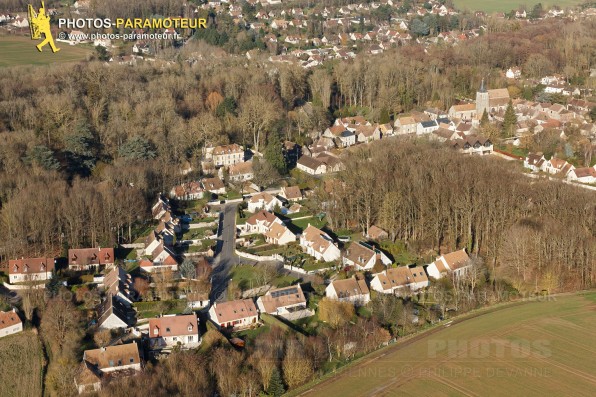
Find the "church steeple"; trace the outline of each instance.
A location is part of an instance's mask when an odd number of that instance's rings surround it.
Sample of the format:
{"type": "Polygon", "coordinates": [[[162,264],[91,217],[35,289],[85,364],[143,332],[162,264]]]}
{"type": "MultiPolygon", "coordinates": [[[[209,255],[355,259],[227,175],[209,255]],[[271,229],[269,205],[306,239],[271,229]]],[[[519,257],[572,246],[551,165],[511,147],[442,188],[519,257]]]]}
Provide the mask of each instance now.
{"type": "Polygon", "coordinates": [[[483,78],[479,89],[476,94],[476,119],[479,120],[481,119],[485,111],[489,114],[489,104],[490,100],[489,98],[489,94],[486,88],[484,78],[483,78]]]}
{"type": "Polygon", "coordinates": [[[484,79],[483,77],[480,88],[478,92],[482,93],[486,93],[487,91],[485,87],[485,84],[484,79]]]}

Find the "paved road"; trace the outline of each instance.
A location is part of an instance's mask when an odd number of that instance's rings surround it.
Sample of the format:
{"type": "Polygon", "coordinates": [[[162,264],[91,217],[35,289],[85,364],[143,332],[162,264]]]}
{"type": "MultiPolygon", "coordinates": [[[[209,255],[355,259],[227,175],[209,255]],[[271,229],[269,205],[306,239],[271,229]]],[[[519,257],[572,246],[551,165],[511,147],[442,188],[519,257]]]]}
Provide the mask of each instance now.
{"type": "Polygon", "coordinates": [[[235,220],[237,207],[236,203],[222,205],[222,211],[220,217],[219,231],[214,266],[212,281],[211,302],[221,300],[225,300],[225,295],[229,278],[229,274],[232,267],[238,263],[238,258],[235,254],[235,243],[236,231],[235,220]]]}

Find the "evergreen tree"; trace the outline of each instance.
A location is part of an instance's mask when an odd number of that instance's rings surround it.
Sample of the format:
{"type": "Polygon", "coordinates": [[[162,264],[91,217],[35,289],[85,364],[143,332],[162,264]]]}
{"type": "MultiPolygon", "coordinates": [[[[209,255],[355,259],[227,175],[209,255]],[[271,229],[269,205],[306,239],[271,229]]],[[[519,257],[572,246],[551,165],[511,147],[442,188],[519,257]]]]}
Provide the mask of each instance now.
{"type": "Polygon", "coordinates": [[[52,271],[52,276],[48,282],[46,284],[46,292],[52,297],[56,296],[58,293],[62,284],[54,271],[52,271]]]}
{"type": "Polygon", "coordinates": [[[284,394],[285,388],[280,375],[279,371],[276,367],[272,373],[267,392],[270,396],[278,397],[284,394]]]}
{"type": "Polygon", "coordinates": [[[276,169],[279,174],[285,174],[287,171],[287,167],[283,152],[282,141],[277,137],[273,137],[270,141],[268,146],[266,147],[264,155],[265,159],[276,169]]]}
{"type": "Polygon", "coordinates": [[[126,141],[119,149],[119,155],[129,160],[144,160],[156,158],[157,154],[148,140],[140,136],[134,136],[126,141]]]}
{"type": "Polygon", "coordinates": [[[72,133],[64,138],[66,156],[68,160],[69,171],[73,173],[79,173],[86,176],[94,167],[97,160],[96,151],[97,153],[97,143],[94,136],[86,122],[80,122],[72,133]]]}
{"type": "Polygon", "coordinates": [[[380,112],[379,123],[381,124],[385,124],[390,122],[390,117],[389,112],[386,107],[382,108],[380,112]]]}
{"type": "Polygon", "coordinates": [[[511,100],[510,100],[504,116],[503,127],[503,133],[505,137],[509,137],[513,135],[514,128],[517,122],[517,118],[514,110],[512,104],[511,100]]]}
{"type": "Polygon", "coordinates": [[[486,108],[483,112],[480,122],[481,127],[485,127],[489,122],[488,114],[486,110],[486,108]]]}
{"type": "Polygon", "coordinates": [[[190,258],[186,258],[180,266],[180,272],[182,276],[189,279],[193,279],[196,278],[196,268],[194,263],[190,258]]]}
{"type": "Polygon", "coordinates": [[[44,145],[38,145],[30,148],[27,152],[27,155],[24,160],[28,163],[34,163],[39,166],[47,170],[58,170],[60,167],[60,163],[56,159],[52,150],[44,145]]]}

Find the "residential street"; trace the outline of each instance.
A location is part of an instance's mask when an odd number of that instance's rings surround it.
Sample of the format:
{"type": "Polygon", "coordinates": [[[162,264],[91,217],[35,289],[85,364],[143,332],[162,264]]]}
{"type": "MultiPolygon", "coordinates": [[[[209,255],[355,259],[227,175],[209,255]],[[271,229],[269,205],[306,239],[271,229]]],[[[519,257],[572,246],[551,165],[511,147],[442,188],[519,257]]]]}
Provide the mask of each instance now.
{"type": "Polygon", "coordinates": [[[238,258],[235,254],[235,236],[236,232],[235,219],[237,207],[236,203],[224,204],[220,219],[220,223],[218,233],[218,238],[212,280],[211,302],[225,299],[226,290],[230,271],[233,266],[238,263],[238,258]]]}

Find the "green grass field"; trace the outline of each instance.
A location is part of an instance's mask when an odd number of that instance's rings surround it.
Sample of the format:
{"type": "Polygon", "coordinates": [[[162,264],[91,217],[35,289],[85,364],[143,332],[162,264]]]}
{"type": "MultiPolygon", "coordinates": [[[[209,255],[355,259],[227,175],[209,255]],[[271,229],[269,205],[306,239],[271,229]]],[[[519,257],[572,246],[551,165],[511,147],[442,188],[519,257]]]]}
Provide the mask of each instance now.
{"type": "Polygon", "coordinates": [[[1,338],[0,343],[0,396],[6,397],[29,396],[42,396],[41,378],[42,374],[42,356],[41,345],[37,336],[32,331],[25,331],[21,333],[1,338]]]}
{"type": "Polygon", "coordinates": [[[331,378],[317,385],[305,388],[304,396],[418,396],[422,395],[445,396],[590,396],[596,388],[595,331],[593,326],[596,322],[596,292],[591,294],[560,296],[556,300],[530,302],[509,306],[439,328],[412,340],[407,340],[368,356],[331,378]]]}
{"type": "Polygon", "coordinates": [[[480,11],[484,11],[488,13],[497,12],[508,12],[512,10],[518,9],[521,5],[525,5],[528,12],[536,4],[540,2],[542,3],[544,7],[556,5],[562,8],[573,6],[577,6],[586,0],[547,0],[543,1],[539,0],[454,0],[455,7],[461,10],[480,11]]]}
{"type": "Polygon", "coordinates": [[[35,46],[41,41],[22,36],[6,36],[4,35],[0,37],[0,67],[4,67],[30,65],[45,65],[57,63],[84,61],[93,50],[89,47],[75,46],[71,46],[65,43],[56,43],[60,51],[56,53],[52,53],[48,46],[44,47],[43,52],[38,52],[35,46]]]}

